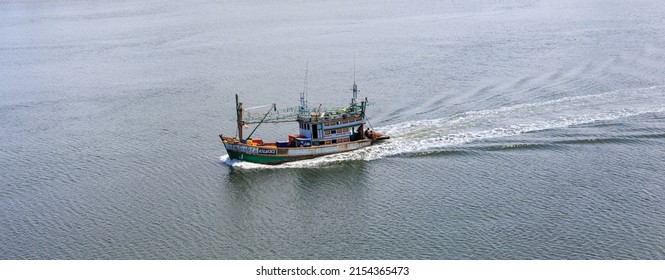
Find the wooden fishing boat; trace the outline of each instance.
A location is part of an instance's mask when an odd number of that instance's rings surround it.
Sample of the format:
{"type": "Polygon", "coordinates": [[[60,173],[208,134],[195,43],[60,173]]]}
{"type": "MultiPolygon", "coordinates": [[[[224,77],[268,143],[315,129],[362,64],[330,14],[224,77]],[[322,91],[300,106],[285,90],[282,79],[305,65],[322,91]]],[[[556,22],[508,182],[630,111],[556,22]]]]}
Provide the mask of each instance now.
{"type": "Polygon", "coordinates": [[[307,108],[306,95],[306,88],[300,95],[300,106],[278,112],[274,103],[270,105],[270,109],[266,114],[257,116],[244,113],[243,103],[238,101],[238,95],[236,95],[237,137],[228,137],[221,134],[219,135],[230,158],[265,164],[275,164],[312,158],[326,155],[351,151],[372,145],[377,142],[389,139],[389,136],[371,130],[366,116],[367,98],[359,102],[356,101],[358,90],[355,81],[352,88],[353,96],[349,106],[327,110],[321,110],[321,105],[316,109],[307,108]],[[282,122],[297,122],[299,126],[298,134],[290,134],[281,141],[265,142],[261,139],[251,137],[260,124],[267,123],[279,123],[282,122]],[[249,124],[256,124],[255,128],[247,137],[243,137],[243,128],[247,128],[249,124]]]}

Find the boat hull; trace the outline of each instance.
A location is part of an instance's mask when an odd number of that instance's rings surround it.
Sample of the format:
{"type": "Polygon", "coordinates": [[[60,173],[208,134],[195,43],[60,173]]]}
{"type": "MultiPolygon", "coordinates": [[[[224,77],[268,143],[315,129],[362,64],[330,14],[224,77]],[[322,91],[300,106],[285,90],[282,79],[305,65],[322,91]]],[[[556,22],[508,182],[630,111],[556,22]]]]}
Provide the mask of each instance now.
{"type": "Polygon", "coordinates": [[[336,144],[307,147],[286,147],[264,146],[254,146],[245,144],[238,141],[235,138],[221,137],[230,158],[251,162],[265,164],[276,164],[307,159],[333,154],[347,152],[370,146],[374,142],[379,140],[366,139],[350,142],[336,144]]]}

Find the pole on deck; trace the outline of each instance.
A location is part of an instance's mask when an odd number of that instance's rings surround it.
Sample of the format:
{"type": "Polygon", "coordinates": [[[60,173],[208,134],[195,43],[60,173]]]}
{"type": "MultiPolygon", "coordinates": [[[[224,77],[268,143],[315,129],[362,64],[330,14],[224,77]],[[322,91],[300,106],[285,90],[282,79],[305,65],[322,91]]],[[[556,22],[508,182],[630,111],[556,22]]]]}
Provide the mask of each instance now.
{"type": "Polygon", "coordinates": [[[235,96],[236,100],[237,119],[238,133],[238,139],[242,139],[243,137],[243,123],[242,119],[243,115],[242,110],[243,112],[243,104],[240,102],[239,101],[237,93],[235,96]]]}

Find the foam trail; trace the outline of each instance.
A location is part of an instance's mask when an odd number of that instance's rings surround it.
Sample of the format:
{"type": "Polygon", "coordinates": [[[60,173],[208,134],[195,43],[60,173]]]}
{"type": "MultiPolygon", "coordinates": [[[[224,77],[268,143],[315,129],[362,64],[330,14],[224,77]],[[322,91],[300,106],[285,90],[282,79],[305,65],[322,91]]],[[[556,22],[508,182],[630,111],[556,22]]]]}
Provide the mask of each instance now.
{"type": "Polygon", "coordinates": [[[392,137],[384,143],[359,150],[273,166],[249,163],[241,161],[229,160],[227,155],[222,161],[230,166],[245,169],[278,168],[297,168],[320,167],[343,161],[354,160],[371,160],[403,154],[426,152],[445,148],[456,147],[479,140],[517,135],[524,133],[564,127],[601,121],[609,121],[638,115],[665,111],[665,86],[620,90],[600,94],[562,98],[543,102],[519,104],[495,109],[468,112],[449,117],[425,120],[408,121],[375,128],[375,130],[383,132],[392,137]]]}

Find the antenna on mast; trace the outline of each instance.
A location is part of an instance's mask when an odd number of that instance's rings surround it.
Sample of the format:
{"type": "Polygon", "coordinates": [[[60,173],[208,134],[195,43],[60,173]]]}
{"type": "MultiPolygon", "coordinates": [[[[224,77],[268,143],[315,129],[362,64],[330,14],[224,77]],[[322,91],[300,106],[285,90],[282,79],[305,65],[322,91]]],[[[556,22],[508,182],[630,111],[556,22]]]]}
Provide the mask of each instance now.
{"type": "Polygon", "coordinates": [[[304,83],[304,87],[303,91],[300,96],[300,106],[301,111],[304,111],[307,107],[306,95],[307,91],[307,83],[308,65],[308,60],[306,64],[305,78],[304,83]]]}
{"type": "Polygon", "coordinates": [[[308,62],[307,60],[306,65],[305,77],[304,86],[304,92],[306,96],[307,93],[307,85],[308,69],[308,62]]]}
{"type": "Polygon", "coordinates": [[[354,58],[353,75],[353,85],[352,90],[353,94],[351,102],[351,104],[355,104],[356,103],[357,95],[358,91],[355,79],[356,70],[355,69],[355,51],[354,53],[354,58]]]}
{"type": "Polygon", "coordinates": [[[354,57],[353,72],[353,79],[355,85],[355,76],[356,72],[355,68],[356,64],[355,53],[354,51],[354,57]]]}

